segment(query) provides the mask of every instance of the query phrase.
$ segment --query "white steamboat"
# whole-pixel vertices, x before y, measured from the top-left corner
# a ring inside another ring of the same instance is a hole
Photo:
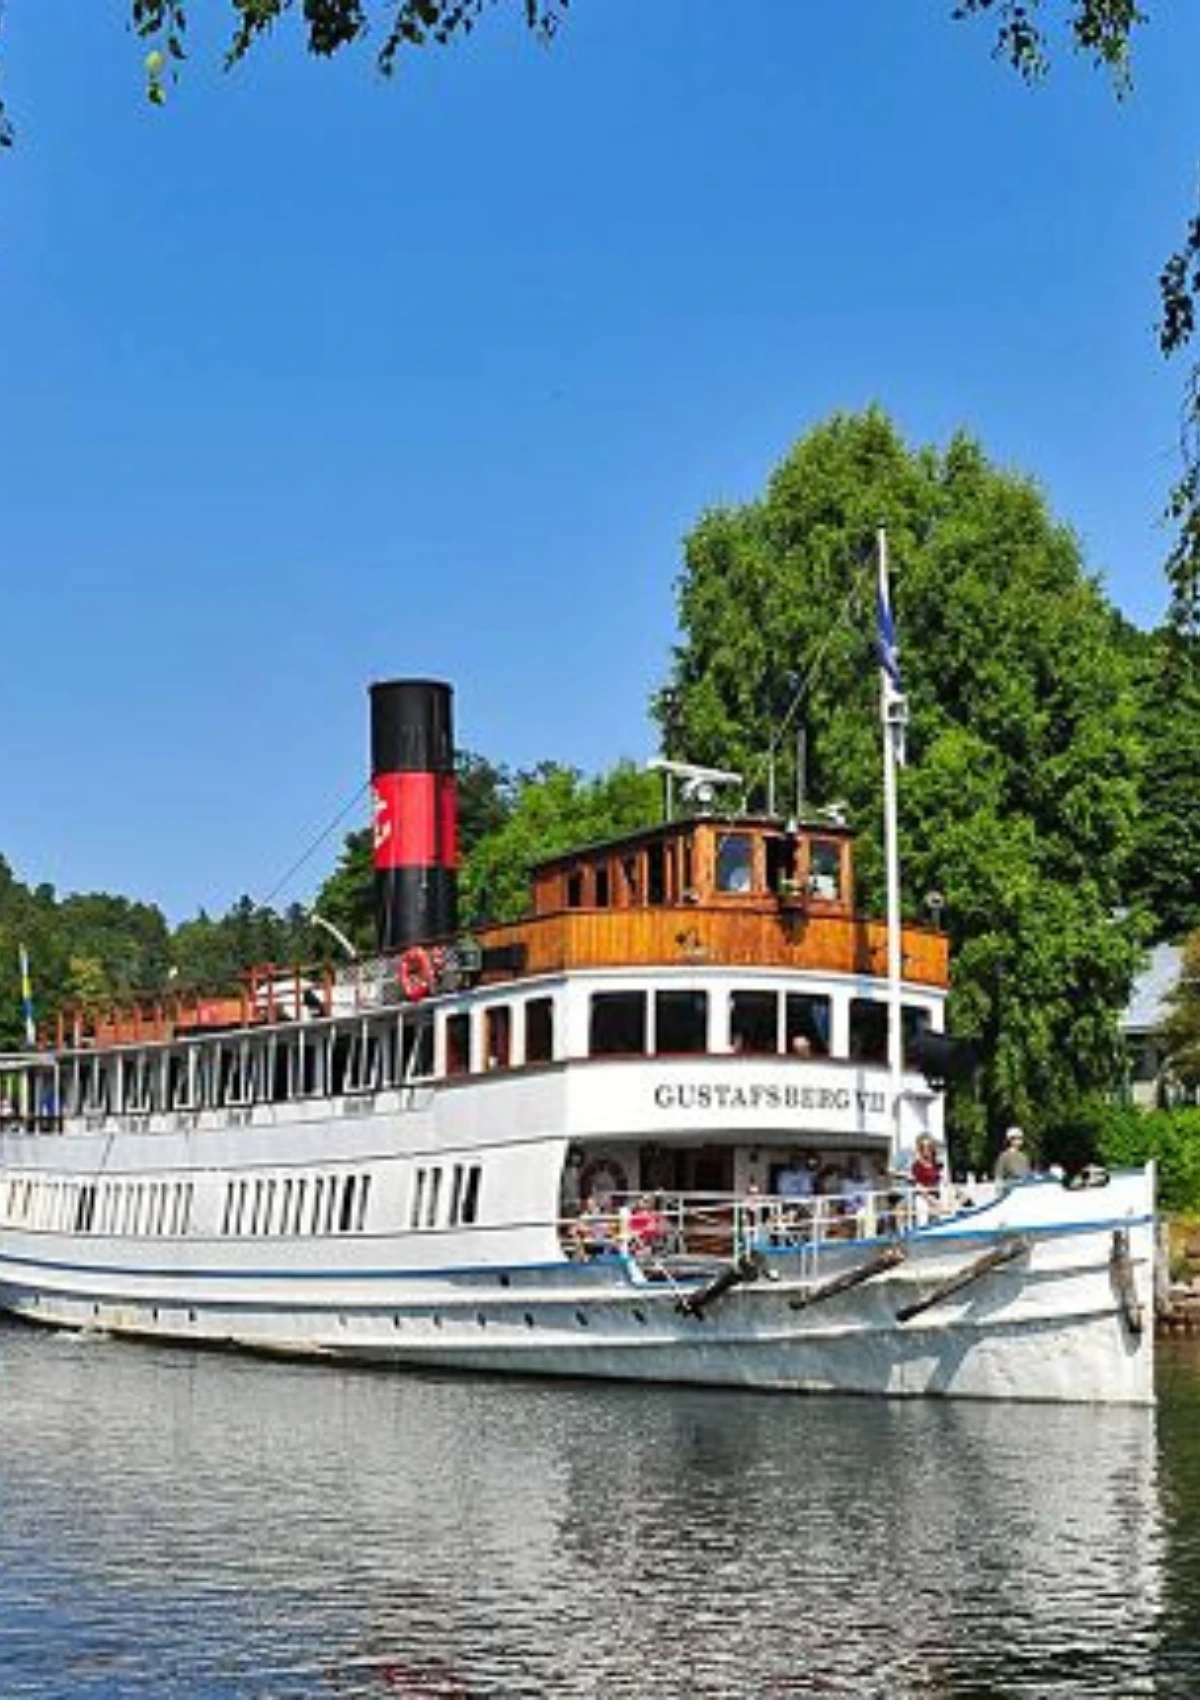
[[[54,1044],[0,1064],[0,1305],[21,1318],[65,1328],[366,1363],[858,1393],[1141,1403],[1152,1401],[1153,1176],[1130,1172],[1088,1189],[1040,1179],[1010,1187],[916,1189],[897,1175],[899,1156],[923,1133],[942,1143],[942,1101],[915,1060],[937,1052],[947,985],[947,941],[936,929],[889,927],[855,913],[852,834],[840,824],[697,815],[554,859],[536,869],[528,919],[481,930],[470,946],[413,932],[451,879],[454,851],[444,751],[430,775],[420,729],[397,736],[376,761],[377,883],[401,935],[378,960],[322,975],[252,975],[240,996],[61,1025]]]

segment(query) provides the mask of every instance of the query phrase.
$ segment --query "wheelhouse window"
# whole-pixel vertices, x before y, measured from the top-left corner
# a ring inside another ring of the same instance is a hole
[[[554,1052],[553,1000],[548,997],[531,999],[524,1006],[525,1037],[524,1058],[527,1063],[552,1061]]]
[[[702,1053],[708,1050],[708,997],[705,992],[694,990],[659,991],[655,997],[655,1052],[661,1054]]]
[[[764,845],[766,864],[766,882],[769,889],[780,895],[793,893],[796,889],[798,840],[795,834],[790,833],[783,837],[766,839]]]
[[[611,906],[611,886],[609,869],[607,864],[601,863],[594,868],[594,903],[596,908],[606,908]]]
[[[584,875],[582,869],[573,869],[568,873],[566,881],[566,907],[571,908],[581,908],[584,904]]]
[[[761,991],[735,991],[730,997],[729,1041],[732,1051],[755,1054],[778,1054],[778,999],[776,993]]]
[[[888,1008],[885,1003],[866,999],[853,999],[850,1008],[850,1057],[856,1061],[886,1062],[888,1051]]]
[[[716,888],[718,892],[729,894],[749,892],[752,885],[753,851],[752,840],[749,834],[737,833],[726,833],[718,841],[716,864]]]
[[[649,844],[646,853],[647,885],[647,901],[653,905],[662,905],[666,900],[667,875],[666,870],[666,848],[660,841]]]
[[[826,996],[788,993],[786,997],[786,1017],[785,1040],[787,1052],[794,1055],[828,1056],[831,1048],[831,999]]]
[[[842,862],[841,845],[835,840],[815,839],[810,842],[809,855],[809,887],[811,896],[823,900],[838,900],[841,896],[841,872]]]
[[[646,1049],[646,998],[643,992],[594,993],[591,1000],[589,1051],[591,1055],[644,1054]]]

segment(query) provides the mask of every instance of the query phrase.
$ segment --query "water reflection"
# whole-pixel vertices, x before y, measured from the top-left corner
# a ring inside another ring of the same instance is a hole
[[[488,1700],[525,1696],[911,1696],[1191,1696],[1200,1690],[1197,1560],[1200,1535],[1200,1375],[1169,1397],[1159,1418],[1178,1450],[1158,1482],[1154,1417],[1144,1411],[896,1403],[424,1378],[286,1366],[34,1334],[0,1329],[0,1667],[7,1696],[206,1696],[285,1700],[361,1696]]]

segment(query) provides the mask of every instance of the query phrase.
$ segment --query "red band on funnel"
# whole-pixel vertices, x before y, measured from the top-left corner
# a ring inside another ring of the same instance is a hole
[[[372,781],[374,812],[373,840],[375,869],[382,870],[415,867],[457,867],[456,798],[454,776],[424,772],[398,772],[375,775]]]

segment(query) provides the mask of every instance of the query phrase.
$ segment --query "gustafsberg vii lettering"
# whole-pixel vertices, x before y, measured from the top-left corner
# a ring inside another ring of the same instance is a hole
[[[720,1082],[707,1084],[660,1084],[653,1090],[657,1108],[689,1111],[726,1110],[857,1110],[861,1113],[883,1114],[887,1105],[883,1091],[793,1085],[759,1084],[735,1085]]]

